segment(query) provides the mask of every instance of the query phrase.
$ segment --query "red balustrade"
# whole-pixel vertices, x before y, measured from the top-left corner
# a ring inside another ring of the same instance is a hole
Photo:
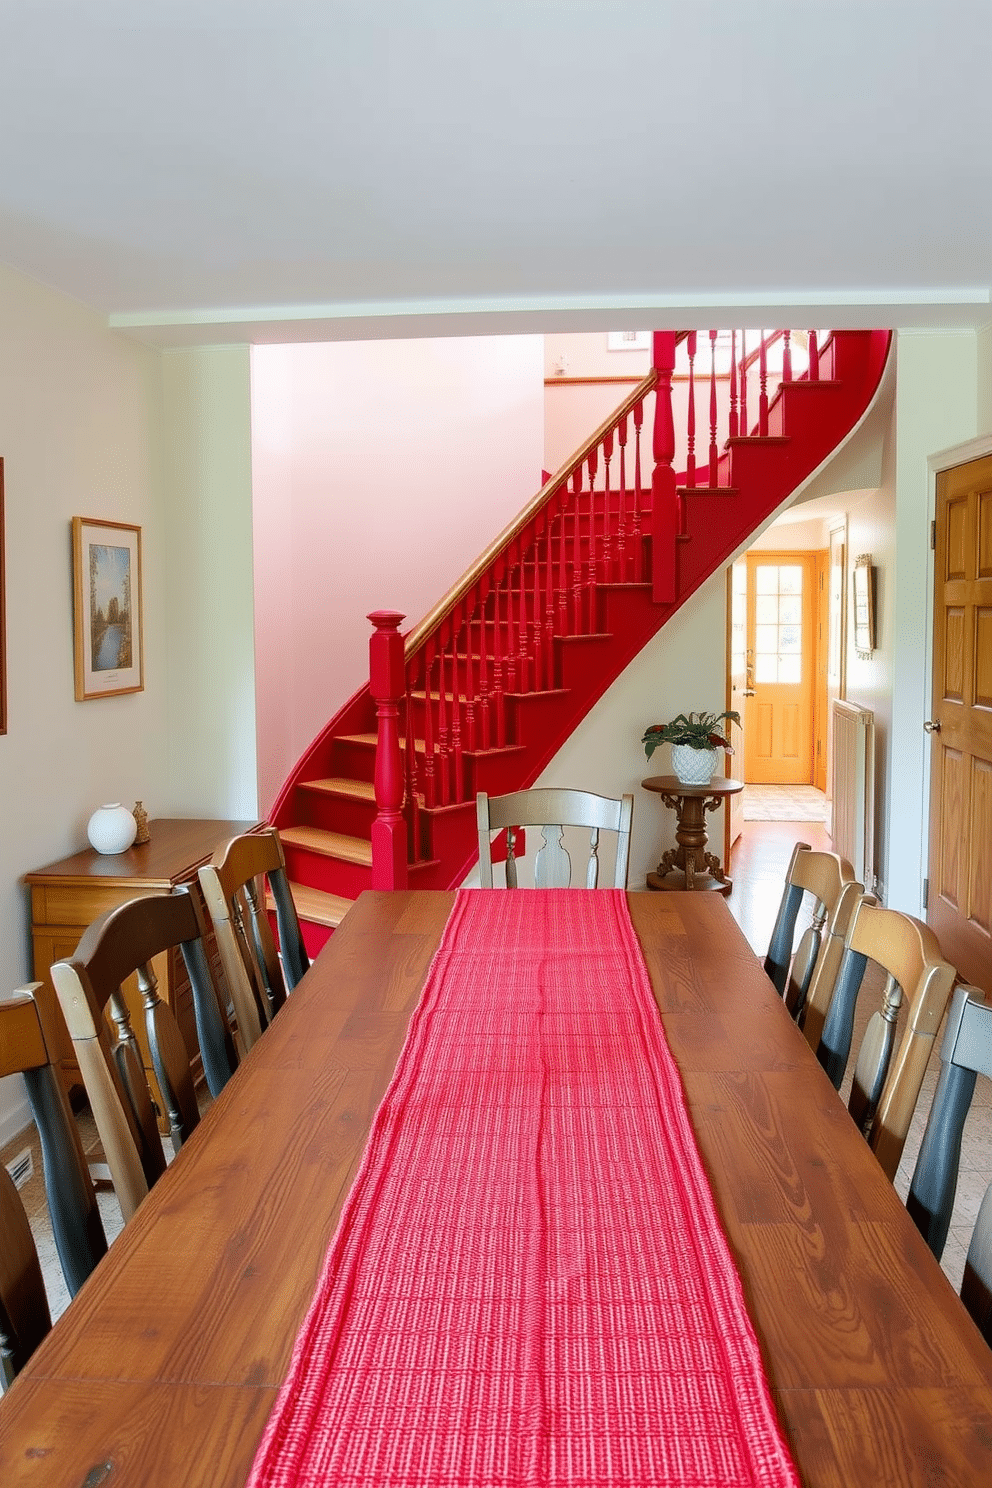
[[[377,816],[373,832],[373,884],[380,887],[403,882],[408,862],[422,857],[421,813],[460,804],[474,797],[479,761],[514,743],[508,699],[549,692],[561,685],[559,638],[595,634],[601,627],[602,585],[650,583],[655,602],[673,603],[678,593],[678,545],[691,531],[690,508],[695,495],[730,487],[730,440],[767,434],[777,386],[798,377],[818,379],[823,346],[816,332],[710,332],[661,332],[653,333],[653,369],[615,413],[553,478],[463,580],[403,642],[396,612],[375,612],[370,647],[373,695],[378,709],[378,746],[375,771]],[[696,440],[700,424],[708,431],[703,487],[699,486]],[[645,466],[645,419],[652,432],[650,476]],[[758,410],[753,428],[748,407]]]

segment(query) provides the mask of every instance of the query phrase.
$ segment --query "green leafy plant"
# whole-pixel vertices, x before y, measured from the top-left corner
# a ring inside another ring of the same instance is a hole
[[[681,714],[668,723],[649,725],[642,738],[646,756],[649,760],[655,749],[665,743],[687,745],[695,749],[721,748],[730,753],[734,752],[724,730],[719,727],[725,719],[740,723],[739,712],[727,711],[722,713],[696,712]]]

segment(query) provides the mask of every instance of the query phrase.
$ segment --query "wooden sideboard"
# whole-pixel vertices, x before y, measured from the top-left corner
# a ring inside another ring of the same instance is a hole
[[[90,848],[24,875],[31,894],[31,926],[34,978],[43,984],[43,996],[52,1013],[51,1026],[59,1030],[58,1068],[69,1098],[82,1086],[78,1066],[49,975],[52,962],[71,957],[85,929],[95,918],[129,899],[171,892],[176,886],[190,884],[199,896],[197,868],[210,860],[216,849],[237,834],[258,829],[258,822],[192,819],[160,819],[149,822],[150,841],[119,854],[103,855]],[[198,1066],[199,1053],[191,991],[181,954],[176,950],[156,959],[154,968],[161,996],[167,1001],[177,1019],[192,1061]],[[145,1068],[162,1112],[144,1030],[140,995],[133,977],[124,990]],[[212,944],[207,951],[219,981],[217,958]],[[168,1130],[168,1120],[163,1118],[163,1130]]]

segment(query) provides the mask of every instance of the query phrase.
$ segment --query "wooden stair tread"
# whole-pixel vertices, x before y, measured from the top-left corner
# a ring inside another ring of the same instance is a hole
[[[355,901],[306,885],[290,881],[289,885],[299,918],[310,922],[332,927],[337,927]],[[266,895],[266,906],[269,911],[274,911],[275,907],[271,894]]]
[[[307,826],[280,827],[280,836],[284,844],[297,847],[371,868],[372,854],[370,841],[319,828]]]
[[[330,777],[300,782],[301,789],[334,795],[345,796],[374,802],[375,798],[374,784],[369,781],[359,780],[348,777]]]
[[[368,732],[336,736],[342,742],[355,744],[375,749],[377,745],[377,733]],[[425,746],[423,740],[418,738],[415,742],[415,747],[418,752],[424,752]],[[401,752],[405,746],[404,739],[401,735],[400,744]]]

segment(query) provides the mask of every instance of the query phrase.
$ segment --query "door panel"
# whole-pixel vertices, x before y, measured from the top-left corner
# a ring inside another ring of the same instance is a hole
[[[808,553],[758,553],[747,554],[748,663],[753,695],[748,701],[745,749],[745,778],[748,782],[775,784],[812,784],[813,774],[813,711],[815,668],[815,557]]]
[[[992,996],[992,456],[941,473],[937,480],[934,604],[930,834],[928,921],[960,975]]]

